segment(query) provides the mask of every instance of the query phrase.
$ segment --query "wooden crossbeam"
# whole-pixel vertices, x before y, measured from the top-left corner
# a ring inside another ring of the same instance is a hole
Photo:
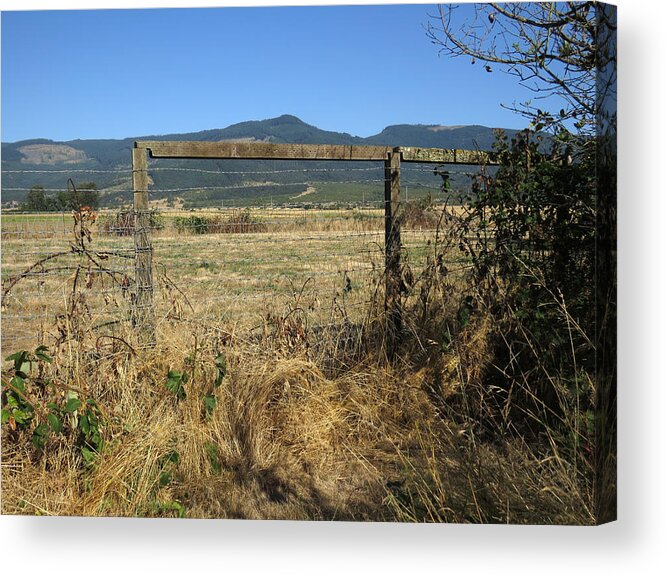
[[[283,144],[236,142],[176,142],[142,141],[136,143],[136,147],[148,148],[152,158],[211,159],[224,159],[329,160],[361,161],[376,160],[385,160],[393,149],[389,147],[371,146],[324,145]]]
[[[386,161],[391,154],[400,154],[402,162],[460,164],[496,164],[493,153],[474,150],[407,147],[328,145],[256,143],[252,142],[198,142],[176,141],[136,141],[134,147],[148,150],[152,158],[206,159],[317,160],[362,161]]]

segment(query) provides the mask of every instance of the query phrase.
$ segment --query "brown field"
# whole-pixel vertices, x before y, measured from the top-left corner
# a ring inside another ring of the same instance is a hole
[[[276,209],[251,211],[260,215],[248,227],[248,233],[205,233],[179,232],[174,225],[175,219],[191,216],[194,212],[172,211],[161,215],[160,228],[153,231],[156,301],[158,318],[222,321],[238,330],[254,330],[262,325],[262,319],[270,310],[298,302],[310,325],[337,323],[342,319],[358,321],[364,318],[383,278],[383,212],[379,210],[304,210]],[[91,315],[89,325],[129,318],[129,296],[107,275],[96,271],[85,257],[71,252],[38,266],[4,299],[3,346],[8,353],[32,342],[45,343],[48,335],[56,329],[56,316],[63,313],[77,272],[91,285],[84,295]],[[3,284],[50,254],[69,251],[72,241],[71,216],[56,214],[10,215],[3,218]],[[131,236],[117,237],[105,228],[104,219],[112,217],[102,212],[92,231],[94,239],[91,248],[109,256],[102,264],[121,276],[134,277],[134,244]],[[434,249],[426,244],[435,237],[432,229],[405,229],[402,237],[408,261],[417,269]],[[241,210],[197,210],[196,216],[213,217]],[[254,232],[260,224],[263,231]]]

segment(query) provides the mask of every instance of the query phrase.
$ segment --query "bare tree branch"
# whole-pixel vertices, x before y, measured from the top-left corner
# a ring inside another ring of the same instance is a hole
[[[599,46],[596,2],[516,2],[467,5],[463,8],[453,5],[439,6],[438,14],[432,17],[427,27],[427,36],[440,48],[440,53],[453,57],[469,57],[472,64],[479,62],[486,64],[486,71],[493,72],[493,63],[503,71],[516,77],[522,86],[535,93],[537,99],[553,101],[553,110],[549,114],[528,102],[508,108],[540,121],[546,118],[548,126],[554,130],[575,127],[578,134],[584,138],[592,133],[598,105],[598,70],[610,61],[603,46]]]

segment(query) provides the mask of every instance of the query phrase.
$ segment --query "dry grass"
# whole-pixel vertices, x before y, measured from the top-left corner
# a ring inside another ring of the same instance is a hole
[[[92,468],[84,465],[70,438],[54,438],[42,455],[33,453],[27,438],[15,442],[3,437],[2,512],[63,515],[176,516],[181,505],[186,517],[545,523],[590,523],[589,494],[582,491],[575,470],[552,450],[547,454],[517,438],[490,442],[481,438],[471,410],[466,414],[463,407],[476,390],[469,364],[483,360],[478,351],[484,325],[462,347],[426,367],[401,363],[393,367],[378,359],[377,350],[357,355],[357,360],[332,373],[321,362],[327,355],[306,341],[295,346],[284,332],[281,338],[255,342],[223,337],[215,329],[163,325],[157,346],[135,355],[126,346],[110,347],[98,358],[85,342],[62,348],[51,368],[53,377],[98,399],[108,418],[104,429],[107,445]],[[228,373],[215,393],[218,403],[209,416],[203,408],[203,396],[213,390],[213,358],[221,349],[227,358]],[[179,402],[164,386],[170,368],[189,373],[185,399]],[[179,454],[167,484],[159,483],[166,459],[173,451]],[[455,418],[445,416],[444,404],[461,410]]]
[[[81,397],[95,397],[104,415],[104,448],[92,465],[84,464],[75,434],[52,436],[42,453],[31,447],[29,432],[17,433],[2,425],[2,513],[17,514],[383,521],[415,521],[592,524],[590,483],[576,460],[562,447],[566,439],[534,411],[538,432],[527,438],[513,429],[506,401],[499,407],[497,391],[487,385],[486,372],[492,368],[493,325],[489,316],[480,309],[464,327],[455,322],[464,293],[465,275],[441,272],[436,247],[409,254],[415,278],[405,301],[405,343],[397,360],[389,363],[384,355],[381,282],[371,280],[360,296],[371,301],[360,315],[319,313],[313,303],[341,289],[336,283],[320,284],[313,293],[287,291],[260,304],[243,302],[257,329],[247,332],[248,323],[223,318],[235,300],[211,304],[206,295],[227,289],[234,276],[205,270],[184,275],[192,307],[183,304],[181,293],[171,292],[159,314],[157,346],[140,349],[134,334],[123,324],[114,327],[113,338],[101,338],[86,329],[50,349],[54,357],[45,374],[64,389],[76,389]],[[186,397],[180,400],[165,386],[170,369],[187,375]],[[209,238],[188,238],[203,261],[215,246]],[[281,245],[283,257],[291,243],[303,250],[302,234],[285,232]],[[224,355],[228,370],[217,388],[215,357]],[[270,274],[272,266],[267,261],[254,269],[258,284]],[[241,259],[243,246],[225,245],[226,259]],[[331,319],[331,327],[316,327],[310,317]],[[204,396],[216,397],[216,405],[209,414],[204,406]],[[318,243],[330,247],[331,254],[341,253],[339,243]],[[421,235],[415,234],[404,239],[423,246]],[[572,407],[570,427],[574,432],[579,422]],[[256,261],[271,256],[253,251]]]
[[[268,232],[203,234],[180,234],[168,223],[153,236],[157,314],[213,319],[247,329],[256,328],[271,307],[284,308],[302,290],[301,303],[308,306],[311,321],[320,324],[336,322],[347,315],[358,321],[364,317],[364,304],[373,296],[383,263],[383,218],[355,219],[350,211],[276,210],[267,218],[274,222]],[[84,255],[69,253],[38,267],[3,299],[3,349],[9,353],[55,335],[54,317],[63,314],[77,268],[82,267],[82,281],[91,281],[93,286],[83,294],[90,312],[87,322],[90,326],[129,316],[129,294],[104,274],[88,275],[89,262]],[[46,255],[70,250],[71,225],[58,220],[55,215],[20,216],[3,223],[2,288],[10,278],[19,274]],[[133,237],[99,234],[99,219],[93,228],[93,249],[112,254],[101,263],[123,276],[134,278]],[[432,231],[413,231],[402,234],[406,249],[418,265]],[[164,278],[165,274],[187,296],[190,307]]]

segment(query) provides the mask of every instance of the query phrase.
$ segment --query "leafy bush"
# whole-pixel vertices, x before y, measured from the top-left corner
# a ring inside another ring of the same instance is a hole
[[[8,430],[8,439],[20,441],[20,437],[29,434],[31,444],[37,452],[43,452],[51,440],[57,437],[69,437],[77,447],[86,465],[92,464],[104,446],[103,433],[104,417],[96,401],[92,398],[81,399],[78,392],[46,377],[44,365],[52,361],[45,346],[39,346],[33,353],[23,350],[6,357],[6,361],[12,362],[12,367],[3,373],[2,390],[2,428]]]
[[[474,278],[479,297],[498,316],[509,315],[520,324],[540,350],[540,361],[548,360],[551,367],[559,370],[567,365],[592,368],[593,355],[585,334],[591,334],[594,328],[594,309],[595,173],[588,161],[566,161],[567,154],[560,154],[558,149],[548,155],[539,151],[540,140],[528,131],[520,132],[509,144],[501,133],[496,147],[501,167],[494,178],[481,176],[474,181],[475,197],[464,220],[460,248],[473,264]],[[576,363],[570,352],[576,352]]]
[[[549,154],[539,151],[540,141],[531,131],[523,131],[510,141],[500,133],[496,148],[501,167],[494,177],[481,175],[475,179],[473,200],[453,231],[460,253],[471,266],[470,282],[464,300],[469,316],[486,316],[489,321],[484,339],[487,343],[483,389],[479,388],[480,405],[486,410],[479,419],[494,434],[509,425],[525,437],[534,437],[545,430],[559,435],[562,449],[571,449],[571,458],[587,468],[593,444],[595,350],[592,343],[595,327],[594,281],[595,229],[595,189],[593,159],[582,156],[572,162],[557,141]],[[453,332],[453,339],[461,339],[455,331],[466,327],[460,324]]]
[[[402,205],[399,216],[403,229],[433,229],[438,225],[439,219],[439,215],[434,209],[431,196],[415,201],[407,202]]]
[[[217,216],[205,216],[194,215],[190,216],[179,216],[174,219],[174,226],[179,233],[201,234],[214,233],[213,228],[218,225],[220,218]]]
[[[214,233],[255,233],[268,231],[268,225],[253,216],[249,209],[243,210],[233,210],[231,214],[225,218],[219,215],[211,216],[197,214],[188,216],[179,216],[174,219],[174,226],[179,233],[188,233],[196,235]]]

